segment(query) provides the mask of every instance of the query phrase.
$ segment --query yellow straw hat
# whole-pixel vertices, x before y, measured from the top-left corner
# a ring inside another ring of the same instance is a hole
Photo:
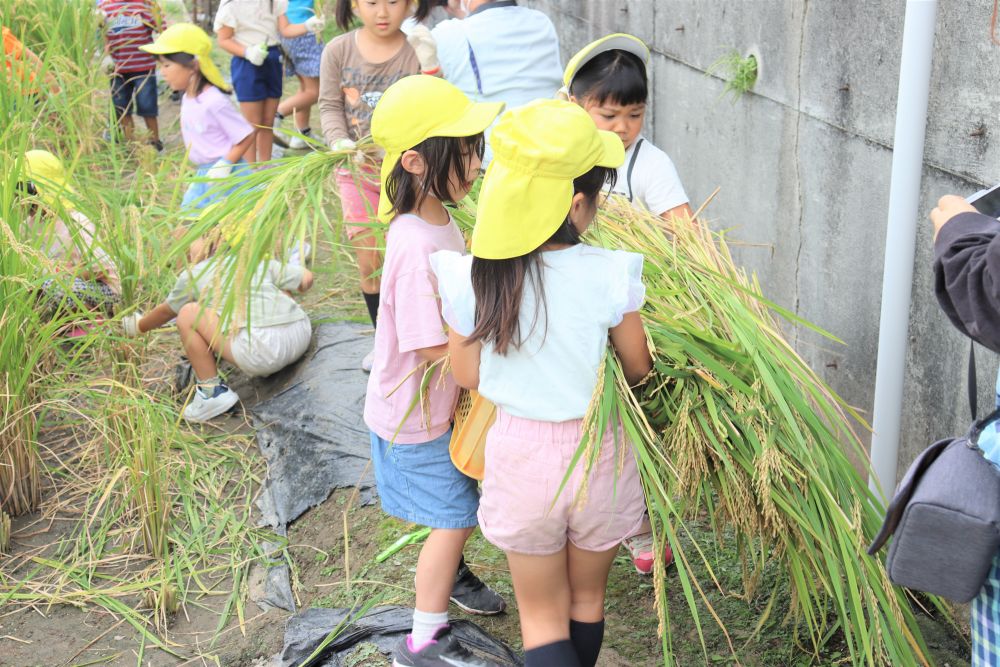
[[[202,75],[212,84],[227,92],[231,89],[226,85],[220,71],[211,59],[212,43],[211,38],[198,26],[188,23],[178,23],[169,27],[151,44],[140,46],[141,50],[157,55],[164,55],[176,53],[185,53],[195,56],[199,65]]]
[[[25,176],[33,182],[38,192],[38,197],[49,206],[60,205],[64,208],[70,208],[70,203],[65,196],[75,194],[74,190],[69,186],[64,167],[60,159],[48,151],[42,150],[30,150],[25,153]]]
[[[426,75],[413,75],[402,78],[387,89],[378,102],[371,119],[371,132],[374,142],[385,150],[380,179],[382,193],[379,200],[378,219],[387,223],[391,217],[392,205],[385,192],[386,180],[403,153],[431,137],[470,137],[485,131],[503,109],[505,103],[474,103],[454,85],[440,78]]]
[[[576,104],[559,100],[539,100],[503,113],[490,135],[494,158],[487,170],[477,207],[477,216],[471,243],[471,252],[476,257],[486,259],[506,259],[524,255],[541,246],[564,222],[570,210],[574,193],[573,180],[597,166],[616,168],[624,162],[624,147],[617,134],[598,130],[588,113]]]
[[[564,72],[563,82],[567,89],[571,86],[573,80],[581,68],[599,54],[613,50],[621,50],[634,54],[644,63],[648,63],[650,56],[649,48],[637,37],[623,33],[615,33],[596,40],[586,46],[573,56],[568,63]]]

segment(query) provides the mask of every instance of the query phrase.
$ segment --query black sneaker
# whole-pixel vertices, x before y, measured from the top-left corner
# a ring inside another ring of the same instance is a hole
[[[413,651],[409,634],[401,640],[394,651],[392,667],[500,667],[499,663],[478,657],[461,644],[451,633],[451,626],[442,626],[435,634],[433,639],[419,651]]]
[[[163,153],[164,147],[162,141],[158,140],[151,140],[147,143],[151,146],[159,153]]]
[[[505,611],[506,604],[503,598],[484,583],[468,568],[463,558],[460,563],[451,595],[450,600],[467,613],[477,615],[496,615]]]

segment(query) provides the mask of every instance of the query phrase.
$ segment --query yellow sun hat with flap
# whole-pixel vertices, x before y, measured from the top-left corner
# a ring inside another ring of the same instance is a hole
[[[76,193],[69,184],[64,166],[61,160],[49,151],[36,149],[27,151],[24,156],[24,175],[33,182],[37,190],[39,198],[49,206],[61,205],[65,209],[71,208],[67,195],[71,196]]]
[[[588,113],[576,104],[559,100],[539,100],[505,112],[492,130],[491,141],[493,160],[487,169],[477,206],[477,215],[471,243],[471,254],[481,259],[507,259],[524,255],[541,246],[564,222],[570,210],[574,193],[573,180],[597,166],[616,168],[624,162],[624,145],[615,133],[598,130]]]
[[[176,53],[186,53],[196,57],[202,74],[210,83],[229,93],[230,88],[226,85],[221,73],[211,58],[212,46],[212,40],[204,30],[194,24],[186,23],[177,23],[169,27],[160,34],[153,43],[139,47],[139,49],[155,55],[166,55]]]
[[[631,53],[639,58],[644,64],[648,64],[650,57],[650,51],[644,42],[633,35],[622,33],[614,33],[606,36],[592,42],[584,47],[571,58],[565,69],[563,79],[564,85],[568,90],[580,69],[594,58],[602,53],[613,50],[619,50]]]
[[[411,149],[431,137],[469,137],[484,132],[493,122],[504,107],[503,102],[483,103],[473,102],[454,85],[438,77],[426,75],[413,75],[402,78],[388,87],[377,103],[371,119],[371,132],[374,142],[386,151],[380,172],[381,193],[378,210],[378,219],[386,223],[392,218],[392,204],[388,199],[385,186],[388,177],[404,152]]]

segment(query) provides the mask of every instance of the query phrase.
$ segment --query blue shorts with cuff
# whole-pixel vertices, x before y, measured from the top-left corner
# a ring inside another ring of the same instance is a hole
[[[155,69],[146,71],[130,72],[113,75],[111,79],[111,91],[113,103],[119,118],[134,113],[141,117],[148,118],[158,117],[158,101]]]
[[[239,102],[249,102],[262,101],[266,99],[280,99],[282,92],[282,85],[283,81],[280,49],[276,46],[271,46],[268,51],[268,55],[261,66],[256,66],[244,58],[235,56],[231,60],[231,76],[233,89]]]
[[[371,454],[378,491],[383,511],[392,516],[420,525],[442,529],[463,529],[477,526],[477,513],[479,502],[478,484],[475,480],[462,474],[451,461],[449,446],[452,433],[450,428],[445,434],[430,442],[417,444],[393,444],[371,432]]]

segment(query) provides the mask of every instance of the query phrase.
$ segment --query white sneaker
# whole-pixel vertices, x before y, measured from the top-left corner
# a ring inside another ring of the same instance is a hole
[[[361,368],[364,372],[369,373],[371,372],[373,366],[374,356],[374,348],[369,353],[365,355],[361,362]]]
[[[288,148],[292,150],[301,150],[305,149],[310,148],[310,144],[305,141],[302,137],[298,136],[292,136],[288,142]]]
[[[182,412],[182,416],[186,421],[199,423],[208,421],[224,413],[234,406],[239,400],[238,394],[227,386],[221,384],[216,387],[212,396],[207,398],[202,395],[201,391],[196,389],[191,400]]]

